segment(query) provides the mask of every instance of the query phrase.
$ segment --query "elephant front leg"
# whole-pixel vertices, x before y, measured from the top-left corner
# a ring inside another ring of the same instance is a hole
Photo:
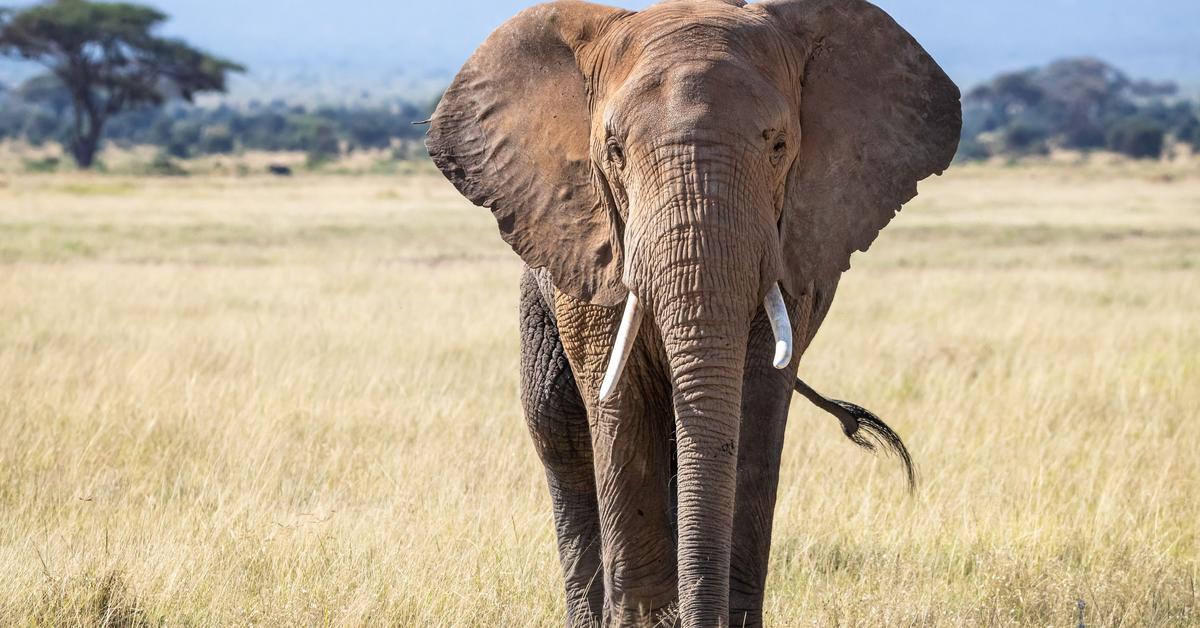
[[[737,481],[730,575],[730,626],[761,626],[764,589],[767,575],[773,516],[776,500],[782,448],[796,360],[787,368],[777,371],[771,364],[774,340],[766,317],[760,309],[751,329],[743,387],[742,415],[743,419],[739,440]]]
[[[678,594],[672,486],[674,426],[669,387],[664,377],[655,377],[650,356],[662,349],[644,333],[639,335],[619,386],[603,403],[597,400],[620,312],[586,304],[560,293],[556,297],[557,322],[579,385],[588,404],[601,530],[605,599],[604,626],[671,626]]]
[[[601,543],[592,450],[587,415],[573,375],[565,355],[555,322],[538,289],[532,273],[527,272],[522,281],[521,314],[521,348],[522,352],[521,391],[523,409],[535,447],[544,466],[553,508],[559,554],[565,581],[568,626],[589,628],[599,625],[602,614],[604,591],[600,557]]]
[[[615,414],[601,409],[593,424],[593,441],[602,533],[606,597],[605,614],[606,626],[670,626],[677,597],[677,567],[671,493],[671,461],[670,436],[665,428],[670,423],[669,412],[647,412],[640,394],[621,391],[615,400],[617,404],[638,406],[637,413],[621,411],[619,421]]]

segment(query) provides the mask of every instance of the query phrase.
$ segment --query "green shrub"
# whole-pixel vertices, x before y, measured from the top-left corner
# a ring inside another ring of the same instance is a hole
[[[1063,143],[1067,148],[1088,149],[1094,149],[1103,148],[1106,143],[1105,129],[1097,125],[1085,124],[1081,124],[1070,130],[1065,135],[1063,139]]]
[[[171,157],[166,151],[157,154],[144,168],[144,174],[155,176],[185,176],[189,173],[175,161]]]
[[[307,142],[307,156],[306,160],[308,168],[316,168],[327,162],[337,158],[340,154],[340,148],[337,136],[332,125],[324,122],[319,122],[312,128],[311,135]]]
[[[1162,155],[1164,144],[1165,131],[1161,124],[1149,118],[1135,116],[1121,120],[1114,125],[1108,134],[1107,143],[1109,149],[1137,159],[1157,159]]]
[[[37,159],[27,159],[23,161],[23,166],[25,171],[31,173],[42,173],[53,172],[57,170],[61,162],[60,158],[52,156],[49,156]]]
[[[235,151],[235,139],[228,125],[222,123],[207,127],[202,131],[196,148],[198,152],[205,154],[228,154]]]
[[[399,161],[404,161],[423,160],[428,159],[428,153],[423,142],[418,140],[401,140],[393,146],[391,153],[392,159]]]
[[[1046,143],[1048,136],[1046,129],[1040,126],[1022,122],[1015,122],[1004,130],[1004,142],[1007,149],[1013,153],[1022,154],[1046,154],[1048,150]]]
[[[1200,151],[1200,121],[1193,117],[1180,126],[1176,134],[1176,138],[1179,142],[1190,145],[1196,151]]]
[[[984,160],[991,157],[991,150],[980,141],[973,139],[963,139],[960,143],[954,160],[962,162],[967,161]]]
[[[201,138],[202,128],[199,123],[190,121],[175,124],[171,127],[169,139],[165,147],[166,153],[173,157],[186,158],[191,155],[193,147],[197,145]]]

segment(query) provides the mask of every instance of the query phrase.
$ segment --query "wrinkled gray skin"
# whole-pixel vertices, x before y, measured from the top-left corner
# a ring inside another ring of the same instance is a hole
[[[797,362],[822,322],[852,251],[866,249],[900,206],[916,194],[916,181],[946,168],[956,148],[960,124],[959,91],[915,41],[883,12],[862,0],[778,0],[749,5],[717,0],[681,0],[636,13],[580,2],[558,2],[530,8],[496,30],[463,67],[434,113],[426,144],[440,169],[468,199],[492,210],[504,238],[529,265],[521,284],[522,400],[535,446],[546,468],[565,579],[569,625],[634,625],[645,619],[686,626],[759,625],[784,431],[792,389],[841,418],[846,435],[864,445],[863,432],[903,452],[898,438],[872,415],[853,404],[825,399],[796,379]],[[612,394],[601,401],[599,391],[626,296],[633,293],[646,313],[627,365]],[[775,341],[761,303],[776,282],[782,289],[795,343],[792,361],[779,370],[771,365]]]

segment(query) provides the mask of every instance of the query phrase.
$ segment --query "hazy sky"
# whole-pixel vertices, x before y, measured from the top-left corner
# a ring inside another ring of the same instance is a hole
[[[165,30],[264,73],[336,68],[362,75],[385,72],[415,75],[450,75],[493,28],[532,2],[509,0],[461,0],[457,1],[371,0],[139,0],[160,7],[172,16]],[[952,76],[967,86],[1001,71],[1036,65],[1065,56],[1088,54],[1106,59],[1140,77],[1182,79],[1185,83],[1200,84],[1200,0],[882,0],[875,0],[921,41]],[[650,2],[623,0],[609,3],[630,8],[642,8]]]
[[[1200,75],[1200,0],[876,0],[879,4],[919,39],[953,76],[968,83],[1000,70],[1037,64],[1066,55],[1090,54],[1105,57],[1138,73],[1166,79],[1184,73]],[[346,0],[315,2],[276,0],[150,0],[173,16],[170,30],[253,65],[328,60],[342,64],[398,67],[414,72],[453,71],[493,28],[521,9],[534,3],[509,0],[412,1]],[[620,1],[608,3],[635,9],[651,4],[643,1]]]

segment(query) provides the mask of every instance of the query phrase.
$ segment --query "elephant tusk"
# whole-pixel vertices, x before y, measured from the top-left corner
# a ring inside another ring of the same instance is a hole
[[[615,387],[618,381],[633,347],[641,321],[643,312],[638,307],[638,300],[635,294],[630,291],[626,304],[599,394],[600,401],[606,399]]]
[[[790,364],[792,356],[792,331],[790,322],[779,284],[777,281],[772,286],[764,299],[764,308],[767,314],[776,342],[773,366],[777,369],[782,369]]]

